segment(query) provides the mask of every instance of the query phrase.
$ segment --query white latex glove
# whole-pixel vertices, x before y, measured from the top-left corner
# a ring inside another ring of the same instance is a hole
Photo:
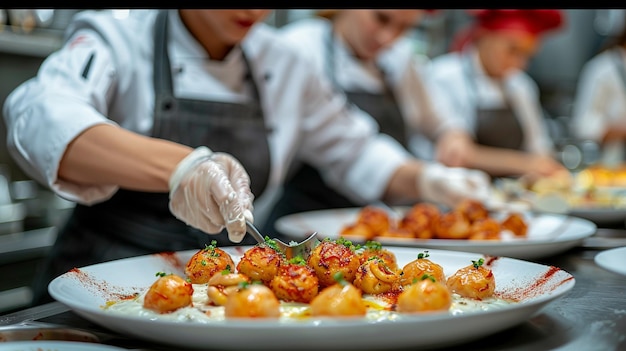
[[[417,188],[424,200],[442,204],[452,208],[462,200],[469,198],[485,202],[490,198],[491,190],[489,175],[481,171],[455,167],[447,167],[437,163],[431,163],[425,164],[421,175],[417,179]]]
[[[170,196],[169,209],[179,219],[187,224],[210,234],[217,234],[226,226],[229,238],[233,242],[238,243],[242,241],[246,233],[246,227],[245,220],[253,221],[252,208],[253,196],[250,189],[250,178],[241,164],[231,155],[224,153],[213,153],[208,147],[199,147],[182,160],[177,166],[169,180]]]

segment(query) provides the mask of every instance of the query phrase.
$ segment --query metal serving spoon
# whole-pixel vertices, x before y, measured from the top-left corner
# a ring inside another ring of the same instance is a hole
[[[300,243],[293,241],[287,244],[278,239],[272,239],[277,245],[281,252],[289,259],[299,256],[304,259],[308,258],[311,252],[321,241],[317,238],[317,232],[313,232],[304,240]],[[265,238],[251,222],[246,221],[247,232],[259,243],[264,243],[266,242]]]

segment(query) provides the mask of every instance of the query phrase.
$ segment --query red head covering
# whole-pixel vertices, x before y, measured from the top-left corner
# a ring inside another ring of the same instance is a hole
[[[468,12],[476,18],[475,22],[468,30],[461,32],[453,42],[452,50],[459,50],[468,42],[474,39],[477,32],[482,29],[494,31],[503,30],[517,30],[526,32],[533,35],[540,35],[548,31],[561,27],[564,21],[564,16],[560,10],[548,9],[531,10],[509,9],[490,9],[486,10],[468,10]]]

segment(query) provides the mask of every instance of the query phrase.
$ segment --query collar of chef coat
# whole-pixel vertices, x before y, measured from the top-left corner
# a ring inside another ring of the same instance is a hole
[[[234,47],[222,61],[211,60],[208,53],[186,28],[179,15],[177,10],[169,10],[168,25],[168,50],[174,74],[174,92],[176,96],[191,98],[206,98],[207,89],[213,93],[216,100],[223,101],[244,101],[243,95],[250,97],[251,93],[245,83],[246,67],[243,63],[242,52],[240,46]],[[178,70],[183,71],[177,73],[198,77],[206,75],[207,70],[214,79],[214,85],[208,86],[203,86],[203,80],[198,80],[196,85],[192,84],[185,87],[181,84],[176,84],[176,74]]]

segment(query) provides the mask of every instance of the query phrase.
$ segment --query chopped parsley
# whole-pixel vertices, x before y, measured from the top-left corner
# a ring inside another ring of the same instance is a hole
[[[223,275],[226,275],[231,273],[231,269],[230,265],[227,265],[225,269],[221,271],[222,276]]]
[[[473,263],[474,268],[478,268],[484,264],[484,260],[485,259],[481,258],[480,259],[476,261],[472,260],[472,265]]]
[[[155,276],[162,277],[166,276],[167,274],[163,272],[157,272],[155,275]]]
[[[427,249],[423,253],[419,253],[417,257],[419,259],[421,259],[426,258],[430,256]]]
[[[382,249],[382,245],[380,242],[374,241],[367,241],[364,246],[365,246],[366,249],[375,250],[380,250]]]
[[[302,265],[306,265],[307,263],[305,259],[300,255],[298,255],[294,257],[288,260],[290,261],[287,261],[291,264]]]

